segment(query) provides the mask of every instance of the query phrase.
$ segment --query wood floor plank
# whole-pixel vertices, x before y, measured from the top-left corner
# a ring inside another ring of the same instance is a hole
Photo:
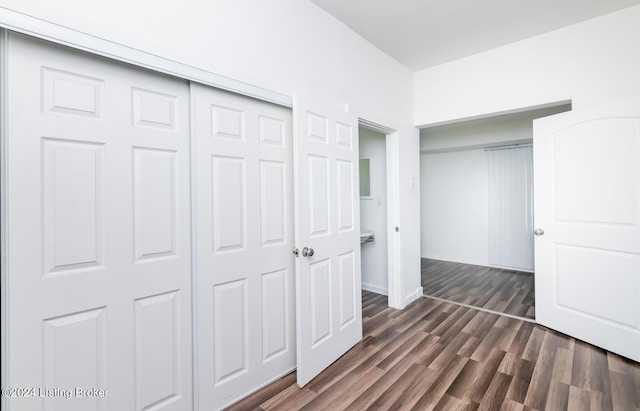
[[[547,396],[551,380],[550,379],[553,369],[553,365],[555,361],[555,350],[549,350],[543,349],[541,351],[532,375],[524,404],[536,409],[544,409],[547,400]]]
[[[500,411],[523,411],[524,409],[524,405],[522,404],[509,399],[508,399],[506,400],[505,400],[500,408]]]
[[[589,411],[591,408],[591,396],[589,391],[575,386],[570,386],[567,408],[568,411]]]
[[[360,410],[368,408],[371,405],[400,378],[406,372],[414,365],[414,359],[410,356],[405,356],[391,368],[380,378],[371,385],[346,407],[349,409],[353,409]]]
[[[432,410],[550,410],[577,410],[640,411],[640,364],[532,323],[426,298],[416,301],[405,311],[388,309],[386,297],[364,291],[363,301],[368,313],[364,320],[364,339],[302,389],[295,386],[295,373],[286,376],[232,406],[230,410]]]
[[[564,410],[567,408],[569,395],[569,390],[570,386],[566,384],[552,380],[550,385],[546,403],[544,409],[547,410]]]
[[[572,352],[568,349],[558,348],[556,355],[552,373],[551,378],[552,381],[556,381],[564,384],[568,386],[571,384],[572,365],[573,361],[573,356]]]
[[[296,378],[294,373],[290,373],[264,388],[253,395],[243,400],[228,408],[230,410],[240,410],[253,409],[258,407],[263,403],[278,394],[282,391],[295,384]]]
[[[517,363],[511,385],[507,393],[506,398],[523,404],[527,393],[535,366],[535,362],[528,361],[521,358]]]
[[[365,366],[357,366],[337,383],[332,385],[325,391],[317,396],[303,407],[300,409],[306,411],[322,409],[342,409],[386,373],[379,368],[375,367],[374,361],[368,361]]]
[[[468,361],[466,357],[455,356],[447,366],[442,371],[431,386],[426,390],[412,409],[417,411],[420,410],[431,410],[436,406],[440,399],[444,394],[464,367]]]
[[[611,388],[612,408],[630,410],[640,409],[640,405],[637,401],[637,395],[638,390],[634,391],[633,383],[626,375],[613,371],[610,374]]]
[[[368,345],[360,344],[347,352],[344,356],[330,367],[325,370],[308,384],[309,389],[317,393],[322,393],[329,387],[339,381],[345,375],[353,370],[357,366],[370,359],[373,364],[377,360],[370,358],[376,354],[376,358],[383,358],[383,355],[377,347]]]
[[[297,385],[293,384],[282,392],[261,404],[259,409],[266,411],[276,411],[285,409],[294,410],[299,410],[312,400],[317,397],[317,394],[311,390],[307,388],[300,389]],[[253,408],[247,408],[239,407],[237,411],[251,409]]]
[[[435,411],[474,411],[478,409],[478,404],[470,400],[466,399],[462,400],[452,396],[445,394],[436,405],[433,409]]]
[[[465,398],[469,398],[475,402],[480,403],[483,397],[486,393],[493,378],[496,374],[498,368],[506,353],[504,351],[497,349],[493,349],[485,360],[482,361],[483,365],[483,368],[474,379],[471,385],[467,389],[464,395]]]
[[[513,377],[499,372],[496,372],[493,377],[489,386],[479,405],[478,410],[487,411],[498,411],[500,410],[510,384]]]
[[[422,365],[413,363],[409,369],[405,372],[366,409],[374,409],[382,410],[391,409],[398,409],[412,406],[419,398],[415,393],[422,393],[426,386],[429,386],[435,379],[436,372]]]

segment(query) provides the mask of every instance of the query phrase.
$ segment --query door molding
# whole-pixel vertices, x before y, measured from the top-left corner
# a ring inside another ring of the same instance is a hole
[[[405,297],[402,291],[404,287],[402,274],[402,254],[400,233],[395,231],[395,227],[400,227],[400,169],[399,146],[399,133],[393,129],[359,117],[358,122],[359,126],[385,135],[386,149],[386,166],[387,174],[386,178],[387,226],[387,233],[388,283],[387,287],[388,299],[388,305],[393,308],[401,309],[406,306]]]
[[[0,273],[1,323],[0,332],[2,344],[0,354],[0,358],[2,363],[1,372],[2,387],[10,386],[8,379],[7,381],[9,366],[8,345],[8,309],[9,305],[8,301],[7,276],[7,239],[8,235],[6,227],[6,213],[7,175],[6,171],[7,163],[7,156],[6,143],[8,127],[7,126],[7,59],[7,30],[0,28],[0,228],[0,254],[3,256],[0,259]],[[2,408],[7,410],[8,406],[8,398],[3,396],[1,400]]]
[[[52,23],[5,8],[0,7],[0,27],[69,47],[137,66],[183,79],[188,80],[288,107],[292,107],[293,97],[237,80],[176,61],[101,38],[77,30]]]

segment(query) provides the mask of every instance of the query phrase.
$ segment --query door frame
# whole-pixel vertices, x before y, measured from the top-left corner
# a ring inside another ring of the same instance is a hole
[[[459,124],[470,121],[496,119],[502,116],[533,112],[540,110],[551,109],[558,109],[559,111],[555,113],[540,114],[531,120],[532,122],[536,119],[573,111],[573,101],[570,97],[566,99],[554,101],[535,105],[514,108],[496,112],[487,113],[482,115],[459,118],[447,121],[417,126],[420,130],[428,128],[448,125]],[[534,216],[533,227],[535,228],[536,224],[535,219],[535,205],[533,209]],[[535,184],[532,188],[534,199],[536,195]],[[504,145],[513,145],[516,143],[512,142],[503,142]],[[531,135],[531,140],[528,144],[534,145],[533,135]],[[534,256],[536,246],[534,240],[533,248]],[[532,164],[532,169],[535,174],[535,164]],[[535,274],[535,265],[531,275]],[[474,146],[474,148],[481,149],[480,146]],[[487,264],[488,267],[494,267],[494,266]],[[429,150],[425,151],[420,151],[421,154]],[[534,317],[533,322],[537,323]],[[536,296],[533,297],[535,302]]]
[[[0,314],[1,318],[0,339],[3,342],[0,353],[0,357],[2,364],[0,375],[2,387],[6,387],[10,386],[8,379],[9,362],[8,331],[8,312],[9,304],[8,300],[7,245],[8,233],[6,227],[6,215],[7,173],[6,169],[7,159],[7,133],[8,129],[7,118],[8,111],[7,108],[7,48],[8,34],[6,29],[0,27],[0,141],[0,228],[0,256],[0,295],[1,299]],[[8,408],[8,397],[2,396],[1,403],[3,409]]]
[[[386,193],[387,215],[387,259],[388,283],[387,288],[388,306],[397,309],[402,309],[405,305],[405,299],[402,291],[404,287],[402,274],[402,255],[401,238],[397,229],[400,225],[400,168],[399,133],[393,129],[359,117],[357,126],[385,135],[386,153]]]

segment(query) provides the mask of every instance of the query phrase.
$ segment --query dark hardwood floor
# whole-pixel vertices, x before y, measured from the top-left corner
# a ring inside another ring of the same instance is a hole
[[[286,376],[233,406],[231,410],[478,410],[619,410],[623,411],[640,410],[640,364],[634,362],[532,323],[423,297],[403,310],[389,309],[385,296],[363,291],[363,315],[364,339],[301,390],[295,384],[295,372]]]
[[[440,298],[459,303],[531,319],[535,319],[534,282],[534,275],[530,273],[525,273],[509,270],[443,261],[422,258],[421,280],[424,295]]]

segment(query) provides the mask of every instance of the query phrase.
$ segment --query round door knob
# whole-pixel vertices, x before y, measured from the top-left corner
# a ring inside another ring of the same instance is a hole
[[[304,247],[301,253],[305,257],[310,257],[314,255],[314,251],[313,248]]]
[[[533,233],[537,236],[543,235],[544,234],[544,230],[542,228],[539,228],[535,229]]]

